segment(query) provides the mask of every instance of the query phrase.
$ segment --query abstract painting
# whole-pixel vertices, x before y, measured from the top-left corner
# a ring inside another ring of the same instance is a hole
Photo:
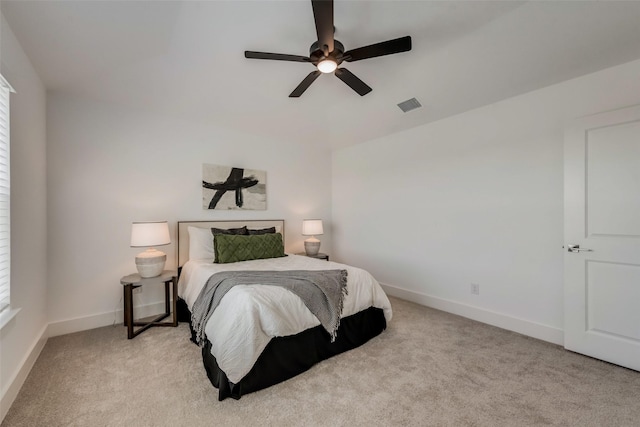
[[[203,164],[203,178],[202,182],[203,192],[203,209],[229,210],[266,210],[266,175],[265,171],[207,164]]]

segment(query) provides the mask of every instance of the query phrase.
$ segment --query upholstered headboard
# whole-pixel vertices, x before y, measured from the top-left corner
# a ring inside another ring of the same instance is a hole
[[[251,220],[237,221],[178,221],[178,228],[177,266],[182,267],[189,259],[189,236],[188,227],[211,228],[221,228],[225,229],[246,226],[251,229],[256,229],[272,227],[276,227],[277,232],[282,233],[284,243],[284,220]]]

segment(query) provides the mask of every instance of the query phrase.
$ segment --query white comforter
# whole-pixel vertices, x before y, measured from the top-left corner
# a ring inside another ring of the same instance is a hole
[[[311,313],[297,296],[283,288],[275,286],[249,285],[239,285],[232,288],[223,298],[206,325],[205,332],[212,345],[211,352],[216,359],[219,366],[231,382],[237,383],[249,372],[272,337],[294,335],[320,324],[317,318]],[[372,306],[383,309],[387,322],[392,319],[392,311],[388,298],[378,283],[367,271],[338,263],[315,259],[303,256],[290,255],[286,257],[261,260],[246,261],[228,264],[214,264],[207,260],[190,260],[183,267],[179,282],[179,294],[186,302],[190,310],[209,277],[216,272],[231,270],[307,270],[346,269],[348,273],[348,294],[344,301],[342,317],[349,316]]]

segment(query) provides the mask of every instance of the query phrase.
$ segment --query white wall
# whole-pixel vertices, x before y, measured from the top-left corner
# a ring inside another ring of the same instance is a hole
[[[554,342],[562,343],[563,311],[563,132],[565,120],[640,103],[640,61],[636,61],[467,112],[438,122],[341,150],[333,153],[333,246],[336,259],[368,268],[394,294],[425,304]],[[480,296],[470,294],[470,283],[480,284]]]
[[[56,93],[49,93],[47,98],[49,271],[49,315],[51,336],[108,324],[120,319],[122,307],[120,277],[135,272],[134,257],[141,249],[129,247],[131,221],[169,220],[174,244],[160,248],[168,255],[167,267],[175,267],[176,221],[206,219],[285,219],[286,251],[303,251],[302,218],[313,217],[326,219],[330,230],[331,198],[331,155],[328,149],[318,149],[302,141],[286,143],[228,131],[207,123],[185,121]],[[214,211],[202,210],[202,163],[243,167],[267,171],[267,211]],[[160,301],[162,293],[146,294],[146,289],[133,304],[144,305]],[[329,251],[331,246],[330,236],[324,236],[323,249]]]
[[[47,286],[46,171],[46,100],[45,88],[2,15],[0,21],[0,70],[17,92],[10,98],[11,158],[11,307],[21,309],[9,323],[3,326],[0,332],[0,420],[3,418],[46,340],[47,312],[46,303]]]

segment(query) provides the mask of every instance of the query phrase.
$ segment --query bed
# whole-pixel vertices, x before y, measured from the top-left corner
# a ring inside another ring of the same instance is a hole
[[[365,270],[342,264],[303,256],[283,253],[273,258],[243,260],[225,263],[214,263],[213,258],[218,257],[218,261],[228,261],[221,249],[231,239],[255,242],[278,239],[284,242],[284,220],[266,220],[262,221],[182,221],[178,222],[179,314],[180,321],[189,321],[193,340],[197,334],[196,327],[190,323],[192,309],[198,310],[198,298],[209,278],[219,272],[291,271],[343,270],[347,272],[347,292],[342,303],[342,313],[334,340],[298,296],[279,286],[266,286],[259,284],[240,284],[229,289],[204,325],[204,338],[201,344],[204,367],[211,382],[218,390],[219,401],[229,397],[237,399],[244,395],[284,381],[307,370],[320,361],[360,346],[383,331],[393,315],[389,300],[376,280]],[[266,237],[237,238],[233,236],[217,237],[214,250],[212,229],[227,234],[227,230],[259,235],[269,233]]]

